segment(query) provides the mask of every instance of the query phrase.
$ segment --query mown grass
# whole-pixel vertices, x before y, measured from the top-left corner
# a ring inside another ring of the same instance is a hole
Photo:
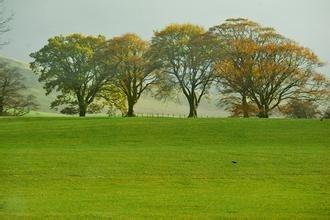
[[[254,219],[328,219],[330,215],[330,163],[330,125],[329,121],[308,120],[208,119],[151,119],[139,118],[131,119],[85,118],[12,118],[0,120],[0,219],[12,218],[51,219],[79,219],[112,218],[137,219],[141,218],[162,219],[176,218],[183,219],[231,218]]]

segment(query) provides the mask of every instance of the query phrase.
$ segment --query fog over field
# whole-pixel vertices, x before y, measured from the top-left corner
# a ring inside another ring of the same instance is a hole
[[[67,34],[75,32],[90,34],[102,34],[110,37],[128,32],[134,32],[149,40],[155,30],[160,30],[170,23],[194,23],[209,27],[221,23],[226,19],[232,17],[245,17],[275,28],[281,33],[312,49],[326,63],[330,63],[330,31],[328,25],[330,18],[330,0],[292,0],[288,1],[282,0],[235,0],[231,1],[215,0],[194,1],[188,0],[138,0],[134,1],[128,0],[46,0],[6,0],[7,12],[12,11],[15,15],[11,25],[12,31],[5,36],[11,43],[0,51],[2,55],[26,62],[30,61],[29,54],[41,48],[51,36],[62,34]],[[328,64],[321,71],[330,76],[330,65]]]

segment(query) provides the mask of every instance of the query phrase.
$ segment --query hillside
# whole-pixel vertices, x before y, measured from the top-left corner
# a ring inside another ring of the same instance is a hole
[[[27,88],[26,94],[31,94],[37,97],[37,102],[39,106],[39,111],[44,112],[49,112],[54,113],[54,111],[50,109],[49,108],[51,101],[56,96],[52,94],[48,96],[45,95],[45,92],[43,88],[41,83],[39,83],[37,77],[29,68],[28,64],[23,63],[15,60],[3,57],[0,56],[0,58],[1,62],[5,62],[14,67],[18,68],[24,77],[25,78],[25,82],[24,82]]]
[[[208,119],[84,118],[0,118],[0,219],[329,219],[330,168],[329,164],[330,150],[329,121],[309,120],[263,119]]]
[[[51,102],[55,97],[54,93],[47,96],[46,95],[41,83],[39,83],[37,77],[29,68],[28,64],[24,63],[11,59],[6,58],[0,56],[0,60],[4,61],[20,69],[25,78],[25,83],[28,88],[28,93],[36,96],[38,101],[39,106],[39,111],[44,112],[54,113],[54,111],[49,108]],[[144,96],[136,106],[136,113],[141,114],[158,114],[156,113],[165,114],[186,115],[188,112],[188,107],[186,103],[185,99],[183,99],[179,102],[170,100],[165,102],[156,100],[149,96]],[[228,114],[222,110],[217,107],[215,99],[209,101],[205,101],[201,103],[199,110],[199,116],[227,116]]]

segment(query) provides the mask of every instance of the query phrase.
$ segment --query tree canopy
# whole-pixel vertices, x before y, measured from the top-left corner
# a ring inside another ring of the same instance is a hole
[[[152,57],[161,67],[162,74],[166,74],[162,78],[166,80],[166,85],[173,89],[180,89],[186,98],[189,104],[190,109],[189,113],[189,117],[197,117],[197,109],[202,99],[208,92],[214,79],[213,69],[214,59],[212,47],[212,41],[202,27],[190,24],[174,24],[165,28],[164,30],[156,32],[152,40]]]
[[[39,77],[39,81],[43,83],[47,95],[52,92],[58,93],[57,98],[52,102],[51,107],[56,109],[61,108],[61,112],[67,114],[78,114],[83,117],[88,113],[102,112],[107,106],[109,112],[113,112],[115,108],[127,116],[135,116],[134,107],[144,92],[149,91],[156,92],[156,96],[163,98],[169,97],[172,93],[181,94],[186,99],[189,105],[189,117],[197,117],[197,110],[202,100],[212,91],[213,85],[217,85],[221,97],[220,103],[235,116],[257,116],[265,119],[276,110],[282,112],[291,103],[295,108],[302,103],[315,103],[319,100],[329,100],[329,81],[318,70],[323,64],[315,53],[280,34],[274,29],[243,18],[231,18],[207,31],[201,26],[190,24],[172,24],[160,31],[156,31],[150,42],[141,39],[138,35],[130,33],[108,39],[103,36],[86,36],[79,34],[74,34],[67,36],[58,36],[51,38],[43,48],[30,55],[34,60],[31,64],[31,68]]]
[[[93,36],[86,36],[79,34],[74,34],[67,36],[59,36],[49,39],[48,44],[38,51],[30,55],[34,60],[31,64],[31,68],[35,73],[39,75],[39,81],[44,83],[44,87],[48,94],[54,91],[59,93],[56,100],[53,101],[51,107],[56,108],[60,106],[67,105],[66,110],[78,111],[80,116],[85,116],[88,108],[93,102],[98,93],[114,76],[114,71],[106,65],[107,61],[103,60],[101,55],[106,39],[102,36],[95,37]]]
[[[225,92],[232,94],[239,94],[242,99],[242,104],[244,111],[244,116],[248,116],[248,98],[259,108],[258,117],[268,117],[270,111],[280,106],[280,104],[291,99],[296,99],[309,97],[319,91],[316,87],[320,88],[324,79],[321,75],[316,72],[317,67],[320,67],[322,64],[316,55],[310,50],[279,34],[272,28],[262,26],[246,19],[228,19],[225,23],[210,29],[210,33],[226,43],[227,47],[227,54],[226,58],[217,64],[216,69],[218,79]]]
[[[149,43],[143,40],[135,34],[125,34],[125,35],[111,39],[106,43],[105,56],[115,68],[116,76],[113,81],[113,83],[126,97],[128,109],[127,110],[126,116],[130,117],[134,116],[134,106],[138,101],[143,93],[144,92],[157,82],[156,68],[156,64],[151,61],[148,56],[149,48]]]

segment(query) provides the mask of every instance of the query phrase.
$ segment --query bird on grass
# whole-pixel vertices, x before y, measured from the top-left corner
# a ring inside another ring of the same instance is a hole
[[[233,164],[237,164],[237,161],[232,161]]]

